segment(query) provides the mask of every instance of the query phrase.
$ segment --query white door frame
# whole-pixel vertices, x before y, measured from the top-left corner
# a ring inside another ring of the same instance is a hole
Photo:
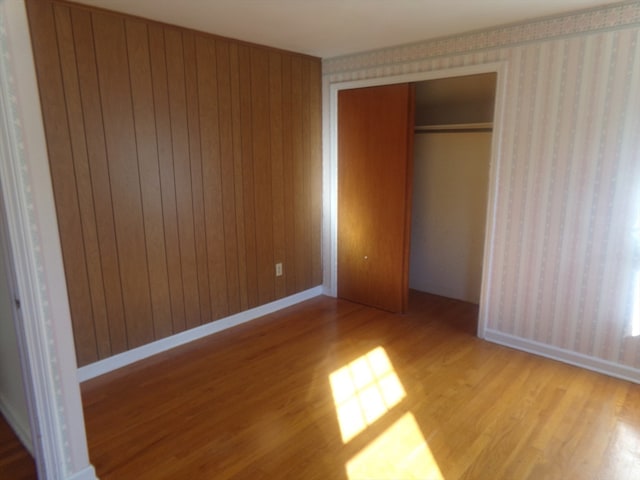
[[[337,270],[338,194],[338,94],[340,90],[438,79],[486,73],[497,73],[495,108],[493,126],[491,159],[489,176],[488,199],[483,259],[482,283],[477,335],[484,339],[488,316],[488,303],[491,286],[491,270],[493,265],[495,228],[495,216],[497,201],[501,137],[503,129],[503,111],[505,102],[507,61],[500,61],[462,67],[438,70],[331,83],[328,77],[323,78],[323,240],[323,286],[325,295],[337,297]]]
[[[39,478],[67,480],[95,480],[95,472],[89,462],[67,293],[39,97],[25,5],[24,0],[0,0],[0,182],[5,208],[9,248],[15,274],[16,293],[21,305],[21,320],[17,326],[30,414],[34,451]]]

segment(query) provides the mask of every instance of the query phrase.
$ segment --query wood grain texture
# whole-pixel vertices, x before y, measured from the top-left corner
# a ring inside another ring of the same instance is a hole
[[[180,264],[182,272],[183,289],[185,302],[185,320],[186,328],[197,326],[200,322],[200,306],[197,273],[193,211],[190,152],[189,145],[189,129],[187,117],[185,71],[186,67],[184,55],[184,35],[182,31],[175,29],[165,29],[165,51],[167,70],[169,105],[173,158],[173,163],[177,212],[179,245],[181,258]]]
[[[222,190],[222,200],[224,224],[224,241],[228,310],[229,315],[241,311],[241,301],[239,271],[239,265],[240,261],[238,253],[240,249],[236,205],[236,181],[231,181],[235,176],[234,153],[234,133],[230,63],[229,42],[216,41],[215,48],[211,50],[211,55],[216,57],[217,77],[211,81],[217,86],[219,140],[221,168]]]
[[[157,132],[158,156],[162,198],[160,208],[162,208],[171,304],[172,333],[177,333],[185,329],[185,303],[182,280],[181,255],[178,228],[175,179],[174,175],[171,122],[170,117],[165,46],[164,29],[156,25],[149,25],[149,39],[152,73],[153,93],[155,108],[155,120]]]
[[[133,21],[126,21],[126,29],[129,65],[139,170],[141,179],[141,189],[148,270],[153,318],[154,338],[161,338],[171,333],[171,311],[166,246],[164,232],[157,134],[153,96],[151,64],[147,26],[143,22]]]
[[[120,277],[124,306],[127,340],[129,348],[139,346],[153,340],[153,330],[147,256],[141,194],[141,187],[135,131],[124,19],[107,14],[94,14],[92,18],[98,75],[101,96],[107,154],[109,165],[109,180],[113,194],[112,200],[120,269]]]
[[[287,295],[296,291],[296,271],[295,240],[295,215],[296,211],[294,185],[294,164],[293,141],[294,134],[283,138],[283,176],[285,244],[284,263],[289,267],[284,269],[285,291]],[[292,133],[296,120],[293,109],[293,97],[292,58],[282,58],[283,118],[283,131]]]
[[[317,206],[321,189],[320,60],[310,57],[249,44],[129,16],[56,0],[27,0],[28,5],[74,329],[78,363],[83,365],[303,290],[320,284],[320,211]],[[284,277],[275,278],[275,261],[284,262]],[[294,61],[298,67],[294,86],[289,67]],[[290,89],[294,89],[296,101],[293,109]]]
[[[106,315],[105,294],[98,239],[90,170],[79,81],[78,68],[70,10],[64,6],[54,5],[54,11],[67,113],[72,152],[72,156],[78,200],[87,269],[88,287],[90,293],[98,356],[108,356],[111,352],[108,323]]]
[[[310,161],[308,168],[309,172],[310,224],[310,241],[312,268],[310,285],[321,284],[323,279],[322,258],[322,237],[321,224],[312,220],[322,216],[322,183],[314,180],[322,177],[322,163]],[[322,157],[322,138],[314,133],[322,130],[322,65],[316,61],[306,60],[309,67],[309,75],[307,79],[309,83],[309,143],[309,159]]]
[[[640,466],[640,409],[640,386],[482,341],[474,336],[478,309],[475,305],[412,291],[407,315],[392,314],[346,301],[321,297],[82,384],[90,457],[101,479],[213,478],[220,479],[268,478],[349,479],[346,468],[368,447],[382,440],[408,413],[415,419],[422,448],[432,455],[441,477],[448,480],[467,479],[632,479]],[[348,442],[342,439],[329,377],[333,372],[381,347],[406,395]],[[400,469],[390,478],[413,478]],[[402,465],[401,457],[388,458],[397,467]]]
[[[196,53],[196,43],[195,35],[186,31],[183,35],[185,67],[188,127],[190,160],[191,160],[191,194],[193,209],[193,214],[197,279],[200,304],[200,315],[197,322],[191,325],[197,325],[212,319],[212,306],[210,300],[210,291],[207,261],[208,257],[207,232],[206,232],[204,192],[206,183],[203,176],[202,137],[201,131],[204,131],[203,135],[217,139],[219,135],[215,127],[212,132],[206,132],[200,122],[200,101],[201,97],[198,80],[198,65]],[[202,97],[214,97],[206,88],[202,93]],[[215,68],[215,57],[208,62]],[[224,241],[220,240],[219,244],[224,245]],[[215,105],[210,110],[215,112]],[[219,190],[214,187],[210,190]]]
[[[233,146],[234,180],[236,215],[236,225],[238,250],[246,253],[247,249],[245,222],[246,214],[245,214],[243,162],[243,133],[248,136],[249,132],[243,130],[241,116],[239,46],[231,41],[229,47],[229,70],[231,89],[232,114],[231,121],[233,128]],[[247,278],[247,256],[240,254],[238,258],[239,284],[240,306],[241,310],[249,309]]]
[[[251,84],[253,144],[254,148],[253,157],[256,227],[256,247],[257,269],[256,273],[258,292],[258,304],[263,304],[275,299],[275,288],[274,249],[273,236],[274,222],[272,190],[272,163],[270,139],[271,135],[270,113],[269,56],[269,51],[253,48],[251,52]]]
[[[4,479],[19,480],[37,480],[37,473],[35,463],[33,459],[21,443],[4,418],[0,414],[0,478]]]
[[[291,109],[292,121],[291,126],[293,133],[291,140],[292,177],[291,182],[293,207],[294,269],[295,289],[302,289],[305,284],[305,272],[304,268],[305,262],[304,227],[305,221],[306,201],[304,193],[304,163],[300,161],[304,154],[304,146],[302,140],[304,132],[303,125],[304,118],[303,93],[302,59],[294,57],[291,61]]]
[[[51,176],[54,190],[56,194],[56,210],[61,239],[62,252],[68,284],[75,286],[68,291],[78,362],[89,363],[98,359],[98,354],[92,308],[77,187],[75,181],[75,175],[68,117],[57,41],[56,24],[52,3],[32,1],[27,4],[38,78],[48,80],[39,84],[42,102],[42,112],[49,156],[57,160],[51,163]]]
[[[215,43],[206,42],[198,36],[196,48],[197,70],[198,105],[201,139],[200,145],[202,157],[200,178],[193,176],[194,184],[202,183],[203,207],[203,215],[197,223],[199,229],[204,229],[204,256],[199,263],[199,268],[205,267],[206,271],[226,271],[225,242],[224,236],[225,228],[219,228],[223,223],[223,209],[221,165],[219,118],[216,114],[218,109],[217,92],[217,65],[215,53]],[[206,295],[209,305],[207,312],[208,318],[219,318],[228,313],[228,288],[223,274],[212,278],[207,284],[207,291],[202,291],[200,295]]]
[[[310,226],[311,194],[310,182],[311,168],[310,164],[299,160],[310,157],[311,153],[311,146],[310,142],[298,142],[296,150],[299,156],[296,164],[301,166],[298,171],[300,176],[300,189],[299,198],[302,214],[300,218],[298,237],[298,250],[301,256],[299,261],[301,265],[299,279],[302,285],[311,285],[312,269],[306,268],[305,259],[311,258],[311,230]],[[311,72],[310,63],[301,58],[301,65],[300,75],[301,87],[300,92],[301,131],[300,138],[308,138],[311,131],[311,103],[306,100],[311,98],[310,86],[311,78]]]
[[[109,169],[104,131],[104,125],[93,39],[93,29],[90,13],[71,9],[73,24],[79,80],[81,90],[86,139],[97,229],[109,331],[109,339],[112,355],[127,350],[124,310],[113,209],[111,186],[109,180]],[[73,284],[67,276],[67,284]]]
[[[339,120],[338,149],[338,296],[395,312],[405,311],[408,290],[408,272],[411,182],[413,119],[413,88],[407,84],[392,85],[339,91],[338,100],[338,116]]]
[[[283,91],[282,56],[274,52],[269,52],[269,62],[268,83],[270,104],[269,113],[270,134],[269,139],[271,159],[271,180],[273,231],[273,245],[274,263],[282,262],[286,264],[285,259],[286,246],[285,241],[285,209],[283,147],[284,130],[283,125]],[[275,278],[275,298],[283,298],[286,294],[285,273],[281,276]]]
[[[237,48],[240,105],[241,151],[242,185],[244,213],[243,218],[245,236],[247,301],[249,309],[258,305],[258,293],[256,237],[255,180],[254,165],[254,154],[253,115],[251,89],[251,47],[241,45]]]

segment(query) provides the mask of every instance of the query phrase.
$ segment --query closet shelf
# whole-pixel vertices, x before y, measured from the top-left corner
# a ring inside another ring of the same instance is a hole
[[[445,131],[453,130],[454,131],[458,131],[462,130],[464,131],[481,130],[485,131],[487,130],[491,130],[493,126],[493,122],[484,122],[480,123],[471,123],[451,124],[429,125],[423,125],[415,126],[415,131],[418,132]]]

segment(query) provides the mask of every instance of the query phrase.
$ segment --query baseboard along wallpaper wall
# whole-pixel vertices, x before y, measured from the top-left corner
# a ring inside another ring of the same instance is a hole
[[[493,152],[495,192],[493,207],[495,227],[488,237],[494,247],[483,297],[487,329],[514,338],[524,339],[629,368],[640,375],[640,2],[628,2],[607,7],[454,37],[331,59],[323,61],[324,89],[346,82],[501,62],[505,63],[502,122],[496,126],[497,150]]]

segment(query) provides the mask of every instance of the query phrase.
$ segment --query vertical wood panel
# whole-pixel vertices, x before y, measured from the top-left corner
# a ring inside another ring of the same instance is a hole
[[[269,107],[271,170],[273,240],[274,263],[284,262],[284,269],[288,268],[285,259],[285,209],[283,149],[283,97],[282,74],[282,56],[276,52],[269,52],[269,97],[270,103]],[[286,294],[285,275],[275,278],[275,298],[283,298]]]
[[[153,93],[156,118],[158,157],[160,173],[162,205],[171,305],[173,334],[185,330],[185,311],[181,264],[182,258],[179,239],[175,181],[173,164],[172,135],[169,108],[169,100],[165,51],[164,32],[163,27],[155,25],[149,25],[149,42],[153,88]]]
[[[291,67],[291,77],[292,147],[292,180],[294,212],[293,217],[294,251],[295,290],[303,290],[306,286],[306,273],[305,262],[306,244],[305,220],[306,206],[304,177],[305,163],[304,157],[305,153],[302,138],[304,129],[303,125],[304,121],[302,59],[293,57]]]
[[[149,285],[139,176],[127,58],[126,40],[123,19],[111,15],[93,13],[94,37],[103,110],[105,135],[109,165],[111,188],[118,193],[112,197],[126,322],[128,344],[129,348],[145,344],[153,339]]]
[[[255,188],[255,205],[256,257],[258,296],[258,304],[263,304],[275,300],[275,278],[273,240],[272,176],[271,162],[269,96],[269,61],[268,52],[261,49],[251,48],[251,88],[252,112],[253,153]]]
[[[294,171],[294,125],[298,120],[294,119],[292,77],[292,57],[284,57],[282,63],[282,88],[284,93],[283,98],[283,132],[291,132],[283,137],[283,170],[284,212],[285,244],[285,257],[284,273],[286,294],[290,295],[296,291],[296,264],[295,219],[294,214],[295,210]]]
[[[74,330],[77,357],[80,364],[86,364],[95,361],[98,357],[85,258],[82,231],[70,137],[59,56],[57,49],[55,23],[52,4],[33,0],[27,3],[33,46],[36,53],[35,58],[42,104],[43,117],[50,160],[52,181],[56,194],[56,206],[67,282],[75,287],[68,290],[70,307]]]
[[[251,51],[249,47],[242,45],[238,47],[239,72],[242,143],[242,177],[244,200],[244,218],[246,271],[248,308],[258,306],[257,258],[256,251],[256,223],[255,200],[254,165],[254,153],[252,119],[251,74]]]
[[[208,271],[220,273],[211,277],[211,297],[213,318],[225,317],[228,313],[228,302],[226,276],[225,241],[222,187],[217,94],[217,84],[215,46],[215,42],[202,40],[198,42],[198,79],[201,91],[200,102],[201,125],[202,131],[203,172],[206,224],[208,261]]]
[[[109,328],[110,345],[112,354],[120,353],[127,350],[127,339],[125,321],[114,219],[111,186],[109,180],[108,164],[101,102],[93,38],[93,31],[90,13],[80,10],[72,10],[72,15],[77,62],[83,109],[83,114],[94,201],[103,279]],[[69,285],[69,289],[78,288],[74,285]],[[58,194],[56,190],[56,202]]]
[[[234,178],[236,214],[236,228],[238,239],[238,262],[240,305],[242,310],[249,308],[247,270],[246,245],[245,210],[243,172],[243,127],[241,111],[240,64],[238,44],[231,43],[229,48],[232,110]],[[251,132],[245,132],[247,136]]]
[[[90,173],[78,76],[77,63],[70,12],[66,7],[55,5],[54,9],[62,73],[70,135],[76,187],[77,191],[85,257],[87,266],[88,282],[92,308],[92,320],[94,324],[98,359],[110,356],[111,350],[101,265]]]
[[[236,213],[236,185],[234,170],[233,118],[232,108],[229,43],[225,41],[215,40],[216,51],[218,111],[220,143],[220,153],[223,201],[224,231],[225,256],[227,269],[226,274],[229,314],[237,313],[241,310],[240,297],[239,270],[239,249]]]
[[[27,0],[42,99],[47,139],[79,365],[85,364],[303,290],[317,281],[314,264],[320,265],[319,238],[320,212],[315,210],[319,185],[319,118],[313,117],[319,104],[319,60],[246,44],[119,14],[52,0]],[[284,264],[284,276],[275,278],[275,261]]]
[[[310,238],[311,244],[311,281],[309,288],[322,283],[322,255],[321,251],[322,233],[321,229],[322,207],[322,97],[321,64],[308,58],[307,63],[310,69],[309,76],[309,95],[307,99],[310,110],[310,118],[309,133],[305,141],[310,145],[310,172],[309,179],[311,208],[309,215],[311,226]]]
[[[147,257],[149,266],[149,278],[155,338],[163,338],[172,333],[171,311],[164,231],[156,130],[147,27],[143,22],[128,20],[126,26],[128,53],[137,150],[140,176]]]
[[[170,119],[171,125],[178,225],[178,231],[184,296],[185,300],[185,317],[187,329],[200,324],[200,313],[194,231],[193,206],[191,194],[191,170],[187,121],[185,71],[183,36],[180,30],[168,27],[164,29],[167,67]]]
[[[312,287],[312,265],[306,260],[311,258],[311,246],[312,242],[311,235],[312,221],[311,217],[312,205],[311,197],[312,193],[311,185],[312,147],[310,142],[300,140],[300,145],[298,162],[301,163],[300,173],[301,177],[300,220],[300,233],[301,249],[300,270],[303,276],[300,288],[304,289]],[[299,138],[303,139],[310,138],[311,128],[311,105],[309,100],[311,95],[311,70],[310,63],[305,59],[301,59],[301,98],[300,102],[301,112],[301,123],[302,131]]]
[[[196,56],[195,35],[186,31],[183,35],[187,103],[189,148],[191,163],[191,189],[196,255],[197,278],[200,307],[199,316],[196,323],[191,326],[212,320],[212,314],[209,289],[210,285],[207,265],[208,253],[204,198],[205,185],[207,190],[212,187],[204,183],[203,172],[203,163],[201,141],[200,106],[199,102],[200,98],[198,80],[198,66],[196,62]],[[215,94],[205,89],[202,93],[202,98],[210,98],[215,99]],[[203,132],[205,138],[213,137],[217,139],[217,130],[212,132]],[[212,278],[214,284],[218,276]]]

